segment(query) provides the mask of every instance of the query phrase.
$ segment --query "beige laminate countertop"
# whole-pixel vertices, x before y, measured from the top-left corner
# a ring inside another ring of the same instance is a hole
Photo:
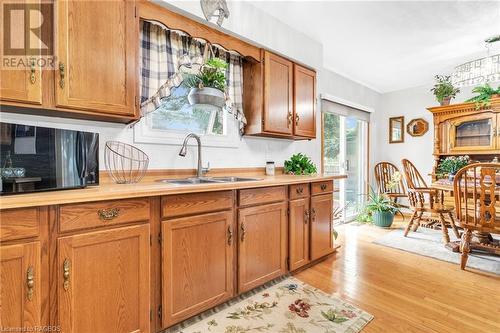
[[[245,177],[252,177],[262,179],[257,181],[251,181],[228,183],[196,184],[197,185],[177,185],[159,182],[154,181],[165,177],[158,177],[149,176],[144,178],[141,182],[134,184],[123,184],[105,183],[98,186],[90,186],[84,189],[65,190],[12,195],[0,197],[0,209],[7,209],[38,206],[42,206],[62,204],[131,198],[186,193],[240,189],[293,184],[338,179],[348,177],[345,175],[325,175],[303,176],[286,175],[266,176],[261,174],[255,175],[244,174]]]

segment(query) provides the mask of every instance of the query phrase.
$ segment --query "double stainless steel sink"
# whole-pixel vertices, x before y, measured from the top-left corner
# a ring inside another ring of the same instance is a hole
[[[193,177],[189,178],[171,179],[160,179],[156,182],[170,183],[168,184],[185,185],[207,184],[218,183],[232,183],[237,182],[258,181],[263,179],[255,178],[242,177],[232,176],[225,177]]]

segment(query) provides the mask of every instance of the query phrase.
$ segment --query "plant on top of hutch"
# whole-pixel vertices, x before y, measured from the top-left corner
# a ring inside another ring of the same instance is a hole
[[[472,161],[490,161],[500,156],[500,98],[492,97],[490,101],[489,105],[483,105],[477,108],[476,103],[465,103],[427,108],[433,114],[434,132],[434,146],[433,153],[435,162],[433,169],[433,179],[436,179],[439,172],[438,167],[441,160],[449,156],[455,156],[468,155]]]
[[[487,82],[486,84],[479,86],[473,88],[472,92],[480,95],[472,97],[465,102],[474,102],[478,111],[482,107],[486,107],[490,106],[492,96],[493,97],[500,97],[500,86],[496,89],[492,88]]]
[[[451,81],[451,77],[449,76],[436,75],[435,77],[436,83],[431,90],[435,95],[437,100],[442,106],[450,104],[450,100],[456,96],[456,94],[460,92],[459,88],[454,87]]]

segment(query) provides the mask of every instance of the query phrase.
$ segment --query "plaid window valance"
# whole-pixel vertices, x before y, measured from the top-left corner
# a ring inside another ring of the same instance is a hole
[[[162,104],[162,99],[170,96],[172,89],[179,86],[183,81],[182,68],[202,65],[205,60],[212,55],[224,60],[229,64],[226,72],[227,88],[226,93],[228,97],[225,109],[234,116],[239,123],[241,133],[246,123],[246,119],[243,112],[242,103],[242,87],[243,81],[242,72],[242,59],[239,54],[227,51],[218,46],[209,44],[204,40],[194,38],[182,32],[169,29],[154,22],[141,20],[141,48],[140,52],[141,78],[141,112],[143,116],[157,109]]]

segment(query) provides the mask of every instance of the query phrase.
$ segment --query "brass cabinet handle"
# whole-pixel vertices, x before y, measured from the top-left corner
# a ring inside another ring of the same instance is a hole
[[[320,188],[321,188],[322,191],[325,191],[327,189],[327,185],[325,184],[321,184]]]
[[[68,258],[66,258],[63,263],[63,287],[66,292],[69,288],[70,280],[70,262]]]
[[[288,122],[287,127],[288,127],[292,124],[293,116],[292,112],[290,110],[288,113]]]
[[[119,216],[119,214],[120,210],[117,208],[110,208],[108,209],[99,209],[97,213],[98,213],[99,219],[103,220],[104,221],[108,221],[113,219]]]
[[[30,65],[30,80],[31,84],[35,84],[36,83],[36,79],[35,72],[36,72],[35,67],[35,61],[36,60],[32,59]]]
[[[27,270],[27,277],[26,281],[27,291],[27,299],[30,301],[32,301],[34,292],[34,288],[35,284],[34,279],[34,270],[33,266],[29,266]]]
[[[303,193],[303,189],[301,186],[300,188],[296,188],[296,193],[298,194],[302,194]]]
[[[307,224],[309,219],[309,212],[308,210],[304,210],[304,224]]]
[[[245,228],[244,223],[241,223],[240,227],[241,235],[240,234],[241,242],[243,242],[244,241],[246,232]]]
[[[65,67],[64,63],[60,62],[59,64],[60,78],[59,85],[61,89],[64,89],[65,83]]]
[[[295,126],[298,126],[300,118],[298,114],[296,114],[295,121]]]
[[[314,221],[315,221],[316,216],[316,212],[314,208],[312,208],[311,213],[311,220]]]
[[[233,244],[232,243],[233,234],[231,226],[228,226],[227,230],[228,234],[228,239],[227,241],[229,246]]]

